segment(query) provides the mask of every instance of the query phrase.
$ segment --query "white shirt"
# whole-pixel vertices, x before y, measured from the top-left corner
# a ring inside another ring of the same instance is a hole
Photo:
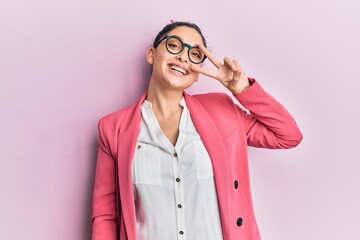
[[[211,160],[205,147],[193,123],[183,97],[180,104],[183,108],[180,120],[179,133],[175,148],[162,131],[153,112],[151,103],[145,100],[142,106],[142,118],[139,135],[133,161],[133,185],[136,214],[138,240],[223,240],[220,216]]]

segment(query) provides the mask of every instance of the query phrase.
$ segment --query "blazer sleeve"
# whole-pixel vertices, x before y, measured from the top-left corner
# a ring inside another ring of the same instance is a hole
[[[99,140],[99,146],[96,167],[94,190],[93,194],[92,213],[92,224],[93,228],[92,233],[92,240],[116,240],[118,235],[117,230],[116,197],[116,181],[115,162],[110,150],[109,144],[104,135],[103,123],[101,119],[98,124]]]
[[[248,78],[252,84],[252,86],[243,92],[233,96],[251,113],[249,114],[237,105],[235,104],[237,112],[241,115],[244,120],[244,126],[247,139],[247,144],[250,146],[274,149],[286,149],[296,147],[301,142],[303,137],[295,121],[288,111],[268,93],[264,91],[257,81],[252,78]]]

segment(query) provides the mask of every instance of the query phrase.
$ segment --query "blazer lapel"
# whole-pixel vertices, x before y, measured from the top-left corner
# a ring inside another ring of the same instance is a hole
[[[223,235],[223,239],[230,239],[230,230],[229,221],[227,221],[228,216],[230,216],[230,211],[229,196],[231,184],[227,176],[229,172],[229,166],[228,162],[226,158],[226,154],[222,139],[214,123],[211,119],[217,116],[209,116],[205,110],[203,105],[194,97],[184,92],[185,99],[193,121],[196,128],[210,156],[213,166],[214,176],[218,199],[221,218]]]
[[[146,92],[140,99],[140,100],[131,107],[130,107],[125,116],[119,133],[118,148],[118,171],[119,189],[121,202],[123,206],[127,206],[121,208],[121,213],[123,217],[127,235],[127,240],[136,240],[136,223],[134,199],[133,193],[132,170],[132,164],[134,155],[134,151],[138,137],[140,129],[141,113],[141,106],[146,96]]]

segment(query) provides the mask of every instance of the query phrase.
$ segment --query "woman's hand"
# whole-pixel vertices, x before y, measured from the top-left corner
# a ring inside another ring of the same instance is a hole
[[[213,78],[219,81],[229,90],[235,95],[240,93],[250,87],[250,83],[247,76],[242,71],[238,62],[227,57],[224,58],[224,63],[221,63],[202,43],[199,47],[210,61],[213,63],[218,70],[216,71],[208,70],[192,64],[191,67],[192,70]]]

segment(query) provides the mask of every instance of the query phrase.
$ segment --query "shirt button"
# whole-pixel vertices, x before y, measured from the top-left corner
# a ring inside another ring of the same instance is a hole
[[[234,184],[235,189],[238,189],[238,181],[236,180],[235,179]]]
[[[141,145],[138,145],[137,148],[140,149],[141,147]]]
[[[178,156],[176,152],[172,155],[175,157],[177,157]]]
[[[183,231],[179,231],[179,234],[182,235],[185,233]]]
[[[180,182],[180,178],[176,178],[176,182]]]
[[[182,208],[182,205],[180,204],[177,205],[178,208]]]
[[[243,219],[242,218],[238,218],[237,221],[237,226],[241,226],[243,223]]]

